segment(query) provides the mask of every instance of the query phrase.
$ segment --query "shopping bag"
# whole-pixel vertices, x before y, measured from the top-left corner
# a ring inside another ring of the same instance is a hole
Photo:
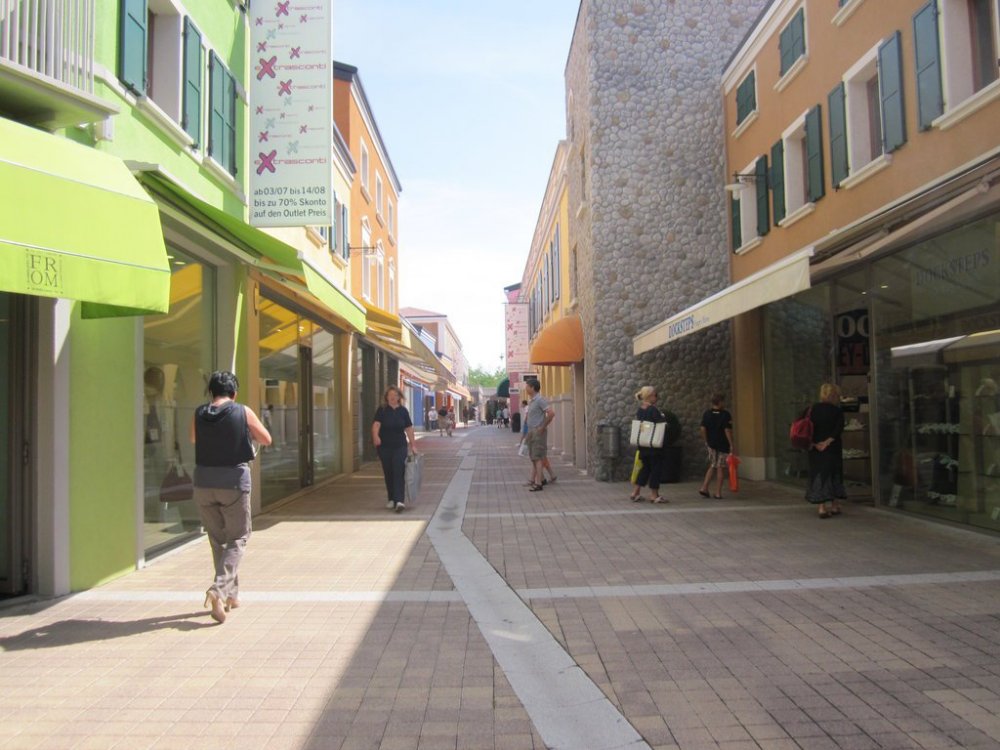
[[[731,491],[736,492],[739,490],[738,467],[740,463],[740,459],[734,454],[729,454],[727,460],[729,475],[729,487]]]
[[[517,452],[520,457],[529,457],[529,449],[526,441],[523,441],[519,444]]]
[[[172,502],[181,502],[193,499],[193,480],[181,464],[175,461],[171,463],[170,467],[161,482],[160,491],[160,501],[165,503]]]
[[[790,429],[789,436],[792,447],[797,449],[806,450],[810,449],[813,441],[813,424],[811,418],[811,406],[803,416],[792,422]]]
[[[413,504],[418,496],[422,480],[423,454],[410,453],[407,457],[405,465],[404,476],[405,491],[406,503]]]
[[[635,485],[640,471],[642,467],[642,461],[640,457],[639,451],[636,451],[634,459],[633,466],[630,478],[630,482]]]
[[[630,435],[630,444],[640,447],[649,448],[662,448],[665,434],[666,422],[661,422],[655,423],[650,421],[634,419],[632,423]]]

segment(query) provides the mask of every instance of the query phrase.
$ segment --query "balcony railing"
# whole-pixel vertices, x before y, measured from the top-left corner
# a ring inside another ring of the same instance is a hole
[[[0,0],[0,64],[7,62],[13,63],[39,75],[91,95],[94,88],[94,0]]]

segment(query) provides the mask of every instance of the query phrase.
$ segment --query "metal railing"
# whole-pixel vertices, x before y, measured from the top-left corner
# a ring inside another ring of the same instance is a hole
[[[93,93],[94,69],[94,0],[0,0],[0,61],[9,61],[36,73],[87,93]]]

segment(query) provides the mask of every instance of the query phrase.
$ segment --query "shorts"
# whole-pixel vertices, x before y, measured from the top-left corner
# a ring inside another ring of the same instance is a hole
[[[529,432],[526,436],[525,441],[528,446],[528,456],[533,461],[539,461],[547,457],[547,436],[545,432]]]
[[[729,453],[720,451],[709,447],[707,450],[709,468],[726,468],[729,455]]]

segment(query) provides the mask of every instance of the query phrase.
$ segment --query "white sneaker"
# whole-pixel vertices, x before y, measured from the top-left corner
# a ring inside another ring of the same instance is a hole
[[[395,510],[397,513],[400,512],[405,509],[405,503],[403,502],[398,502],[395,506]]]
[[[386,505],[386,508],[391,510],[395,508],[396,504],[392,501],[388,501]]]

